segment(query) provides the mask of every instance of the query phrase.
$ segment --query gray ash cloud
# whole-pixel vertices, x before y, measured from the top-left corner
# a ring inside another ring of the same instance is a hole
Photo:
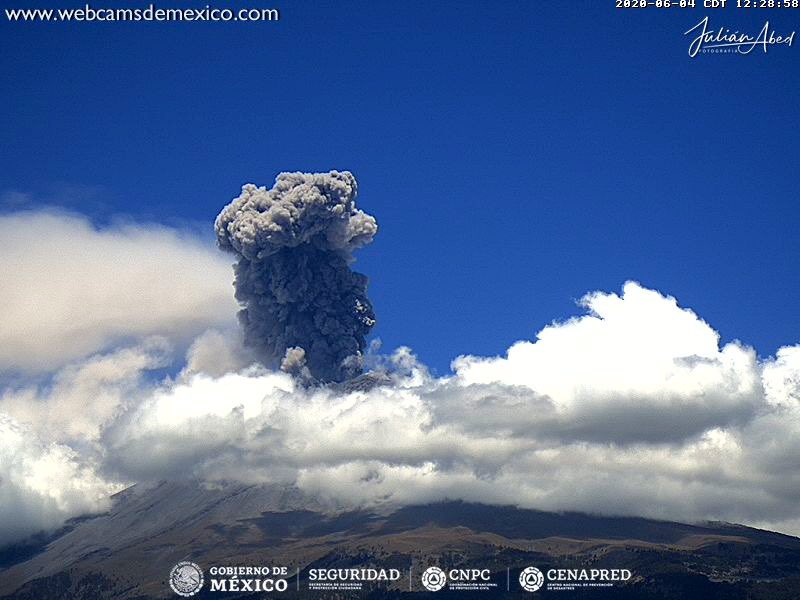
[[[239,319],[244,329],[245,344],[254,349],[263,363],[271,367],[282,366],[291,372],[304,373],[319,381],[345,381],[361,373],[366,337],[376,321],[367,293],[367,277],[350,269],[354,251],[371,242],[377,231],[377,223],[373,217],[356,208],[357,183],[352,173],[332,171],[328,173],[280,173],[271,189],[250,184],[243,186],[241,195],[222,210],[214,223],[219,246],[239,256],[235,268],[235,296],[242,306]]]

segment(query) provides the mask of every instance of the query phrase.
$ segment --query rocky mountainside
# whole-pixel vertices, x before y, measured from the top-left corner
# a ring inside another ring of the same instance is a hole
[[[674,598],[777,599],[800,598],[800,538],[729,524],[692,525],[636,518],[608,518],[575,513],[553,513],[459,502],[449,502],[382,511],[349,511],[315,502],[293,488],[233,485],[211,488],[192,483],[167,483],[149,487],[137,486],[119,493],[109,513],[75,521],[49,538],[42,536],[0,551],[0,599],[143,599],[175,597],[167,582],[172,565],[187,559],[205,568],[212,565],[284,565],[292,576],[289,591],[269,597],[333,597],[307,590],[306,572],[313,567],[394,567],[405,573],[401,582],[370,587],[355,595],[376,598],[416,595],[472,597],[531,595],[507,584],[526,566],[535,565],[543,571],[553,568],[626,568],[633,572],[632,580],[612,588],[552,592],[544,589],[535,593],[540,596],[602,598]],[[419,574],[428,566],[490,569],[502,584],[494,592],[426,592],[419,586]],[[265,598],[265,594],[213,593],[205,587],[195,598]]]

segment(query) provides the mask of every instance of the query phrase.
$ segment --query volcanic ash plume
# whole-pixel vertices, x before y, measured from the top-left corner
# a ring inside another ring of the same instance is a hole
[[[365,338],[375,323],[374,313],[366,294],[367,277],[349,268],[355,250],[371,242],[377,231],[376,220],[355,207],[357,184],[352,173],[332,171],[328,173],[280,173],[272,189],[246,184],[241,194],[218,215],[215,226],[219,247],[236,253],[239,259],[235,267],[235,296],[242,306],[239,317],[244,329],[246,345],[254,348],[267,366],[280,366],[293,372],[307,372],[318,381],[343,381],[361,373]]]

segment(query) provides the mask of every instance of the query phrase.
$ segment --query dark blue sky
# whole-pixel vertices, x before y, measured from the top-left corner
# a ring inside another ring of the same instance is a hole
[[[767,17],[778,31],[800,30],[800,10],[749,11],[616,10],[612,1],[540,2],[280,2],[280,23],[0,23],[1,96],[0,101],[0,192],[29,192],[104,220],[118,214],[167,223],[205,222],[210,242],[213,218],[246,181],[270,186],[277,171],[349,169],[360,179],[360,206],[377,217],[382,228],[372,247],[363,250],[356,266],[369,276],[384,348],[408,344],[442,373],[459,353],[494,354],[552,321],[578,313],[573,300],[591,289],[618,290],[627,278],[674,295],[720,331],[724,340],[739,338],[768,356],[780,345],[800,342],[798,249],[798,103],[800,47],[782,47],[745,56],[688,56],[684,32],[710,13],[712,25],[758,31]],[[144,3],[108,1],[104,6],[137,6]],[[40,3],[36,6],[76,6],[81,3]]]

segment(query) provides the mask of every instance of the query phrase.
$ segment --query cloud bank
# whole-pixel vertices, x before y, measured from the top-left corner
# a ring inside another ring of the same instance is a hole
[[[621,295],[593,293],[583,299],[587,315],[543,328],[535,341],[517,342],[503,358],[460,357],[453,362],[453,376],[434,379],[406,348],[398,351],[388,361],[392,384],[352,393],[298,388],[287,375],[256,371],[233,373],[217,378],[199,374],[159,390],[108,431],[104,441],[114,473],[132,479],[191,476],[209,480],[294,483],[314,494],[353,505],[400,504],[455,498],[551,510],[571,510],[689,520],[719,519],[779,525],[799,516],[800,474],[794,462],[800,448],[800,348],[783,348],[775,359],[759,362],[753,350],[733,342],[720,348],[716,331],[690,311],[679,307],[674,299],[629,282]],[[158,453],[147,452],[157,443]]]
[[[47,380],[17,381],[0,392],[0,544],[61,525],[69,517],[105,510],[109,493],[134,482],[172,478],[293,484],[316,496],[346,506],[400,505],[453,498],[550,510],[575,510],[617,515],[636,515],[689,521],[721,518],[800,534],[800,346],[780,348],[775,357],[759,359],[753,349],[736,342],[722,345],[713,327],[671,297],[629,281],[620,293],[593,292],[583,298],[584,315],[544,327],[533,339],[517,342],[501,357],[456,357],[450,376],[434,378],[406,347],[388,356],[367,355],[366,364],[382,384],[355,391],[340,385],[307,388],[287,373],[253,365],[235,338],[210,326],[218,319],[215,309],[198,321],[184,322],[186,302],[204,303],[190,291],[146,325],[137,322],[141,308],[110,293],[110,314],[131,313],[109,325],[99,322],[95,341],[78,350],[51,353]],[[191,254],[198,262],[180,262],[184,271],[208,270],[213,250],[196,243]],[[60,311],[66,295],[54,290],[38,296],[39,312]],[[174,339],[197,329],[183,362],[173,361]],[[58,277],[63,264],[51,258],[35,267],[39,278]],[[176,240],[177,232],[138,230],[134,239]],[[69,224],[97,242],[114,243],[81,220]],[[22,296],[3,290],[9,312],[23,314]],[[36,345],[29,340],[22,353],[35,371]],[[54,340],[70,338],[47,314]],[[97,248],[91,245],[85,257],[65,264],[91,264]],[[47,223],[52,215],[27,216],[24,223]],[[127,235],[114,230],[114,241],[127,246]],[[186,281],[209,279],[209,275],[185,273]],[[173,375],[153,377],[168,364]],[[118,270],[139,269],[126,261]],[[173,308],[182,314],[170,326]],[[122,282],[135,276],[119,274]]]
[[[0,268],[0,348],[0,372],[45,373],[125,341],[163,334],[178,343],[188,342],[209,327],[228,323],[237,306],[231,296],[230,261],[192,235],[156,225],[120,225],[102,229],[95,228],[85,217],[50,211],[28,211],[0,215],[0,241],[3,247]]]
[[[0,413],[0,546],[17,541],[41,530],[52,530],[61,526],[70,517],[100,512],[110,506],[109,495],[120,489],[119,485],[104,480],[93,465],[69,446],[45,442],[7,415]]]

